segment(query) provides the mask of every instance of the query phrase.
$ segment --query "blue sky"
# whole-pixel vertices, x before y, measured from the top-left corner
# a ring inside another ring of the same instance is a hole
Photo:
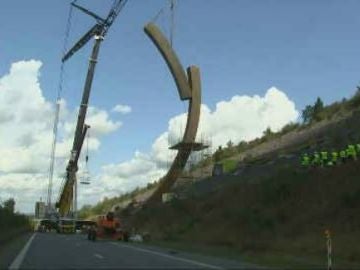
[[[356,0],[316,0],[289,1],[285,0],[178,0],[176,9],[174,46],[184,66],[195,64],[201,68],[203,93],[203,103],[213,110],[219,101],[230,100],[234,95],[263,96],[270,87],[274,86],[284,92],[296,105],[299,112],[305,105],[313,102],[318,95],[327,103],[352,95],[360,81],[358,64],[360,59],[360,18],[358,14],[360,2]],[[123,162],[132,158],[135,151],[149,152],[155,139],[168,128],[169,119],[186,111],[187,105],[179,101],[175,86],[164,62],[153,45],[143,32],[142,27],[155,16],[160,9],[169,3],[164,0],[129,0],[108,34],[101,49],[90,101],[91,105],[108,111],[111,118],[122,122],[122,128],[105,136],[92,160],[95,170],[106,164]],[[36,59],[42,62],[40,82],[43,94],[47,100],[54,101],[57,89],[61,54],[68,11],[70,1],[54,0],[50,1],[40,0],[25,1],[15,0],[3,0],[0,4],[0,77],[7,73],[12,63],[22,60]],[[89,44],[66,63],[65,85],[62,97],[66,100],[70,109],[76,108],[80,101],[91,45]],[[70,46],[93,24],[93,20],[79,11],[74,11],[69,42]],[[112,0],[90,1],[79,0],[78,3],[105,16]],[[109,112],[117,104],[131,105],[132,113],[125,115]],[[164,29],[169,27],[169,19],[163,16],[156,22]]]

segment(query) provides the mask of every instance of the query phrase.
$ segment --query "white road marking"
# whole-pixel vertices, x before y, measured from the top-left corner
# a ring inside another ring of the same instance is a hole
[[[203,263],[188,259],[177,257],[159,252],[154,251],[137,247],[132,246],[124,244],[112,243],[111,244],[121,247],[125,247],[136,250],[151,254],[156,255],[163,257],[180,261],[196,265],[201,266],[206,268],[217,269],[219,270],[224,268],[208,264]]]
[[[102,255],[95,253],[94,256],[100,259],[104,259],[104,257]]]
[[[30,247],[30,246],[36,235],[36,233],[34,233],[28,241],[20,252],[11,264],[9,268],[10,269],[19,269]]]

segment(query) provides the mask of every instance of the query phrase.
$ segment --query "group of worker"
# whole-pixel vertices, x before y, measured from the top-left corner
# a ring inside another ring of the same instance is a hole
[[[353,160],[355,161],[357,160],[357,156],[360,155],[360,144],[349,144],[346,149],[339,151],[341,152],[333,151],[330,153],[326,151],[318,152],[314,152],[314,154],[312,155],[305,153],[302,157],[301,161],[301,165],[304,167],[309,167],[311,166],[318,167],[316,166],[325,167],[325,166],[330,167],[336,165],[340,163],[345,163],[349,160]]]

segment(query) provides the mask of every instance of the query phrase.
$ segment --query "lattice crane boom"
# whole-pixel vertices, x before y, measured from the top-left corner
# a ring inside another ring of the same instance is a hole
[[[70,57],[83,47],[92,37],[96,35],[101,36],[104,38],[108,31],[111,26],[120,12],[128,0],[116,0],[113,5],[106,19],[104,19],[96,14],[81,6],[74,3],[71,4],[80,10],[85,13],[91,16],[97,20],[97,23],[82,37],[79,40],[64,56],[62,59],[63,62],[67,61]]]
[[[78,116],[75,132],[73,144],[71,152],[71,156],[66,169],[66,176],[65,183],[61,191],[57,207],[61,216],[65,216],[70,212],[74,194],[74,187],[76,183],[76,173],[78,169],[78,161],[86,134],[88,127],[85,123],[85,120],[88,106],[94,74],[101,43],[110,27],[125,4],[128,0],[116,0],[113,5],[106,19],[104,19],[92,12],[76,4],[72,3],[72,5],[87,14],[95,18],[97,22],[85,35],[81,37],[77,43],[66,53],[62,59],[62,63],[67,60],[85,45],[93,36],[95,39],[91,55],[89,61],[89,65],[80,106]],[[73,212],[77,212],[75,208]],[[76,202],[74,206],[76,209]]]

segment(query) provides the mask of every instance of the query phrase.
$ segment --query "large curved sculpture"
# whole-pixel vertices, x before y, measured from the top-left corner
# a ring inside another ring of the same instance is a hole
[[[156,25],[152,23],[150,23],[145,26],[144,30],[160,52],[167,64],[175,81],[179,94],[181,100],[189,100],[189,104],[188,111],[186,128],[181,142],[170,148],[178,151],[176,156],[169,170],[160,182],[159,186],[146,202],[147,203],[157,202],[161,201],[162,194],[168,192],[182,172],[192,151],[203,149],[203,145],[195,142],[195,139],[199,122],[201,101],[201,87],[200,72],[199,68],[195,66],[191,66],[187,68],[187,72],[184,70],[176,54],[167,40]]]

